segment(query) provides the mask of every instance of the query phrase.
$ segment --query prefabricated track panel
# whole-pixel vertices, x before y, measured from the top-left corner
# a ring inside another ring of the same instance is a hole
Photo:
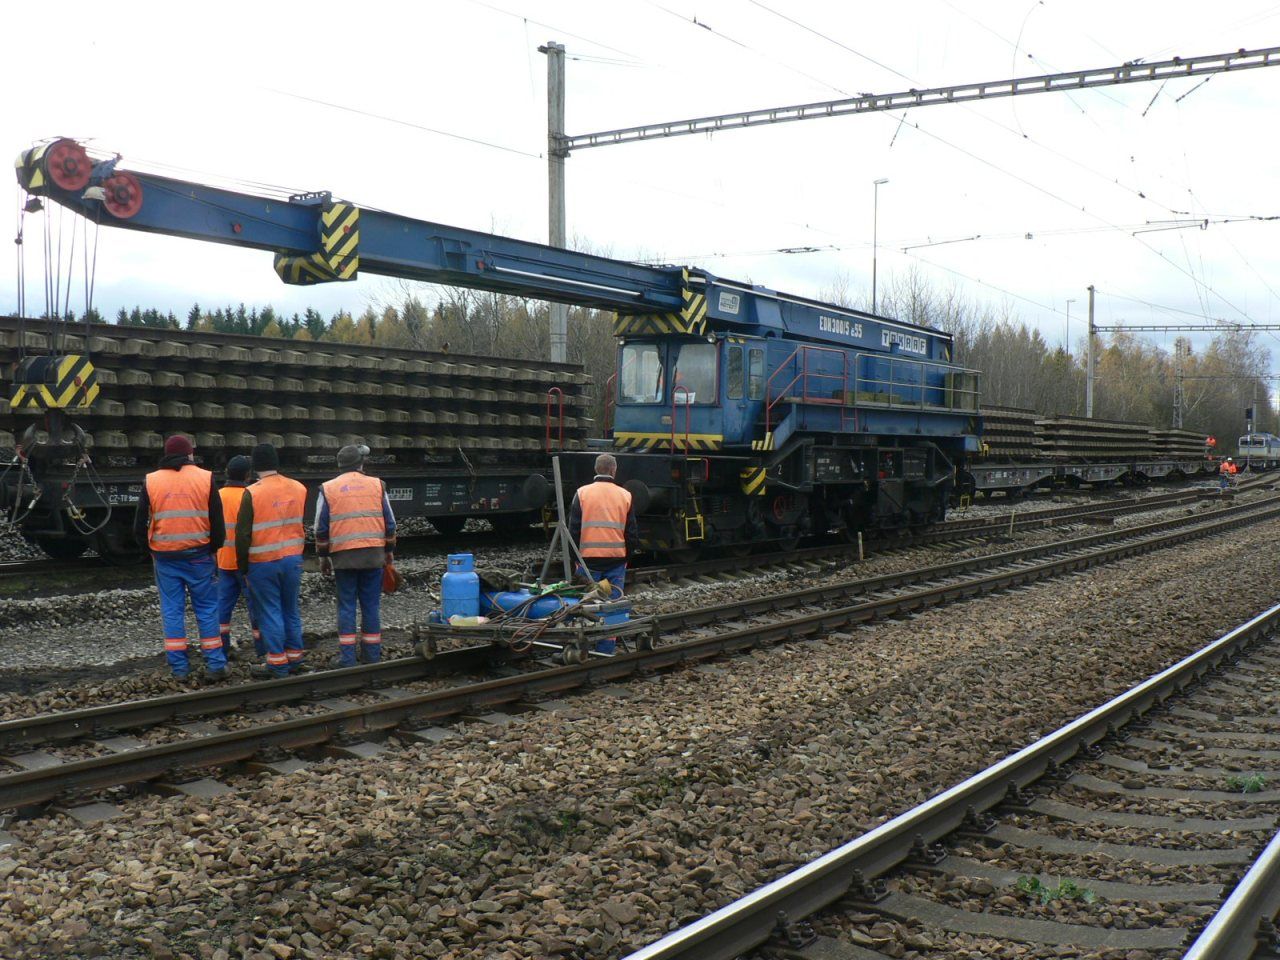
[[[102,394],[89,411],[73,411],[73,418],[91,437],[91,452],[101,470],[153,464],[167,434],[180,431],[194,437],[202,463],[215,468],[259,442],[272,441],[281,451],[283,464],[293,467],[330,465],[337,448],[348,443],[367,443],[377,463],[418,470],[443,458],[471,463],[513,464],[540,461],[550,432],[552,448],[580,449],[593,426],[586,414],[589,379],[578,366],[334,343],[81,323],[61,325],[59,342],[51,343],[54,326],[45,321],[0,318],[0,369],[7,373],[23,352],[88,353],[96,368]],[[0,401],[0,446],[8,446],[36,417],[9,411],[6,388]]]
[[[1007,406],[983,406],[980,411],[983,426],[982,441],[986,448],[985,455],[991,458],[1030,458],[1038,454],[1037,414],[1033,409]]]
[[[1127,422],[1061,416],[1037,420],[1040,455],[1056,459],[1095,458],[1114,459],[1151,457],[1156,451],[1150,428],[1146,425]]]

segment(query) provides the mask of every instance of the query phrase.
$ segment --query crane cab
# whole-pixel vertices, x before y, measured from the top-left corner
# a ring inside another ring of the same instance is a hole
[[[737,445],[750,445],[755,424],[760,416],[765,393],[766,345],[764,339],[722,335],[699,337],[660,337],[627,339],[620,344],[614,397],[613,440],[618,448],[640,450],[709,451]]]

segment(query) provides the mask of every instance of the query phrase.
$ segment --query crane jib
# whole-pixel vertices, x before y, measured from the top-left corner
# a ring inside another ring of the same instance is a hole
[[[694,268],[641,264],[423,220],[359,206],[319,192],[276,198],[124,169],[117,158],[94,158],[73,139],[46,141],[22,154],[17,163],[18,181],[29,194],[46,197],[95,221],[127,229],[223,243],[273,253],[273,267],[284,282],[295,284],[351,281],[366,273],[465,287],[613,312],[618,336],[659,335],[704,336],[717,330],[756,332],[934,360],[950,360],[951,337],[942,332],[718,277]]]

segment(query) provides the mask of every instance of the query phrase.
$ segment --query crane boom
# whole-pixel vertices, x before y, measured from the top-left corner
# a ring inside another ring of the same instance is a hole
[[[43,195],[91,219],[119,227],[275,252],[275,268],[285,282],[303,284],[354,279],[359,272],[456,285],[630,313],[679,310],[681,271],[626,262],[387,213],[335,200],[326,192],[297,195],[281,200],[140,172],[119,170],[115,159],[93,162],[74,141],[61,140],[26,151],[18,161],[18,180],[29,193]]]
[[[211,241],[273,252],[276,271],[286,283],[301,284],[353,280],[362,272],[466,287],[616,312],[616,334],[705,334],[710,330],[753,330],[762,335],[783,335],[823,343],[903,352],[934,360],[950,360],[951,336],[942,332],[726,279],[689,267],[644,265],[441,224],[357,206],[320,192],[277,199],[120,168],[118,158],[94,160],[75,140],[61,139],[41,144],[19,155],[17,180],[29,194],[46,197],[97,222],[133,230]]]

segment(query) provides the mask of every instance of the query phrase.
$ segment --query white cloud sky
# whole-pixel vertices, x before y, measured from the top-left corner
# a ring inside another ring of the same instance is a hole
[[[1267,2],[923,0],[892,5],[808,0],[569,0],[285,5],[228,1],[212,6],[138,3],[120,17],[81,1],[59,5],[54,46],[19,28],[0,35],[0,57],[17,83],[0,118],[0,139],[15,153],[36,139],[66,134],[137,163],[188,167],[190,179],[227,178],[317,190],[408,215],[537,240],[546,237],[545,62],[536,45],[554,38],[569,49],[567,130],[571,133],[858,94],[1263,47],[1280,39],[1280,5]],[[976,299],[1007,303],[1054,342],[1063,337],[1065,301],[1072,297],[1072,338],[1080,337],[1088,284],[1098,287],[1098,323],[1155,321],[1209,317],[1245,322],[1280,322],[1280,221],[1131,234],[1149,221],[1280,215],[1273,119],[1280,68],[1196,79],[925,108],[902,115],[874,114],[580,151],[568,160],[569,233],[616,256],[688,260],[719,275],[815,296],[844,273],[855,295],[867,295],[871,269],[872,180],[884,176],[879,212],[880,282],[915,265],[930,278]],[[137,303],[186,312],[191,303],[358,310],[388,289],[383,278],[299,289],[278,283],[268,254],[104,228],[97,259],[96,304],[106,313]],[[41,257],[35,242],[28,245],[27,294],[35,313],[43,309]],[[0,272],[0,310],[17,306],[15,271]],[[345,105],[389,120],[300,100],[290,94]],[[763,253],[808,245],[830,249],[810,254]],[[70,307],[84,309],[79,266]],[[901,251],[904,246],[979,236],[983,238]]]

